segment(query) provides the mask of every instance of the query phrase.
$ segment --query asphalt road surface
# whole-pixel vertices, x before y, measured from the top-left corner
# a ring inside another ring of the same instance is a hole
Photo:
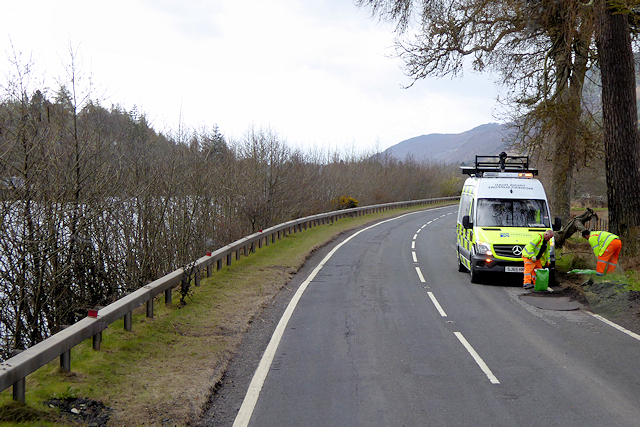
[[[582,309],[568,311],[541,309],[525,301],[520,277],[488,276],[483,284],[470,284],[468,273],[458,273],[455,255],[455,220],[457,206],[412,213],[359,230],[321,254],[321,262],[300,287],[275,333],[254,376],[257,360],[233,369],[248,370],[249,388],[238,380],[234,397],[217,402],[203,425],[299,426],[640,426],[640,336],[617,329]],[[227,418],[214,421],[214,414],[227,413]]]

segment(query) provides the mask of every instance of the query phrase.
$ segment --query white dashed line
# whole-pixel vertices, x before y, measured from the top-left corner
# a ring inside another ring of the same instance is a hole
[[[413,262],[415,263],[419,262],[417,260],[416,252],[414,251],[412,252]]]
[[[446,314],[437,300],[435,296],[432,292],[428,292],[428,294],[436,308],[442,317],[447,317],[447,314]]]
[[[499,380],[495,376],[482,359],[460,332],[453,332],[459,340],[471,355],[482,370],[488,378],[492,384],[500,384]]]
[[[421,282],[424,283],[425,283],[425,280],[423,275],[420,269],[420,267],[416,266],[416,271]]]

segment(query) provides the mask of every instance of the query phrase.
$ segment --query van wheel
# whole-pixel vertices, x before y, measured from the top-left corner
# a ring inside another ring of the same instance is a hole
[[[482,283],[481,282],[481,276],[479,272],[477,272],[473,266],[474,265],[472,265],[469,271],[470,271],[470,282],[476,284]]]
[[[466,267],[462,264],[461,260],[461,256],[459,251],[458,249],[457,254],[458,268],[458,272],[465,272],[467,271]]]

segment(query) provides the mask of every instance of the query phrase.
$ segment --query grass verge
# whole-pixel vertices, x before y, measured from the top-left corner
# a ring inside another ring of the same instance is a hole
[[[426,208],[420,207],[390,211],[353,218],[345,218],[332,224],[319,226],[294,234],[263,248],[202,280],[184,307],[177,303],[165,305],[163,295],[155,300],[154,319],[146,318],[146,308],[142,307],[133,312],[133,332],[125,332],[122,320],[113,323],[103,333],[101,351],[93,351],[91,338],[71,350],[71,373],[60,372],[58,358],[26,378],[26,404],[22,405],[12,401],[11,387],[0,394],[0,425],[7,426],[107,425],[121,426],[154,425],[187,425],[200,417],[210,394],[221,377],[250,323],[299,269],[314,250],[332,240],[341,233],[383,219]],[[82,408],[70,419],[51,404],[52,399],[72,401],[80,397],[104,403],[108,416],[97,417]],[[173,301],[179,301],[179,296],[175,290]]]

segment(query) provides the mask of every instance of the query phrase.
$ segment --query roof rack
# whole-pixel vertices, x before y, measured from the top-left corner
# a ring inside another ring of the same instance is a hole
[[[538,174],[538,170],[536,169],[529,168],[529,160],[528,156],[510,156],[503,152],[498,155],[479,156],[475,155],[475,166],[461,166],[462,173],[468,175],[482,177],[485,172],[495,172],[530,173],[534,175],[534,176]]]

